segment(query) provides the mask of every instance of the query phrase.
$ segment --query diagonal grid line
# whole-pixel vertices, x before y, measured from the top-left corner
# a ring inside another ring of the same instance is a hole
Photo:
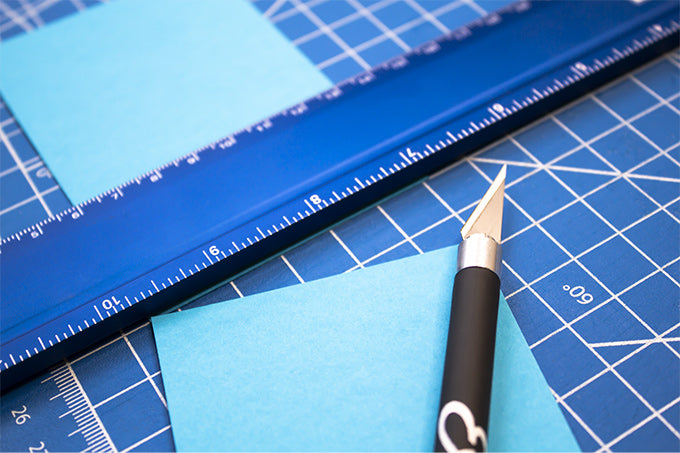
[[[625,303],[585,266],[578,259],[564,248],[562,249],[580,267],[598,284],[627,311],[645,328],[655,336],[659,336],[640,316],[631,309]],[[621,231],[616,228],[584,199],[581,199],[580,202],[601,220],[619,236],[625,240],[626,236]],[[579,197],[576,192],[559,178],[549,169],[544,169],[548,174],[574,197]],[[657,271],[661,272],[670,279],[679,287],[678,282],[671,278],[669,274],[661,267],[645,255],[643,255],[656,267]],[[538,163],[538,159],[519,143],[515,141],[515,144],[528,156]],[[664,345],[677,355],[677,352],[673,348],[666,344]],[[547,231],[542,229],[543,233],[547,235]],[[559,246],[561,245],[555,240],[554,242]]]
[[[419,254],[423,254],[423,251],[403,229],[380,205],[375,206],[378,210],[410,244],[414,247]]]
[[[561,401],[566,399],[609,371],[622,364],[643,350],[656,343],[651,341],[641,345],[641,346],[619,359],[608,367],[595,374],[562,395],[557,397],[558,401]],[[680,322],[660,334],[660,337],[664,336],[680,326]]]
[[[156,384],[151,375],[142,361],[137,352],[131,343],[127,335],[127,334],[121,332],[122,337],[128,347],[129,348],[138,364],[153,388],[158,397],[165,408],[167,409],[167,403],[165,397],[159,388]]]
[[[576,323],[613,300],[615,300],[615,296],[610,296],[609,298],[565,324],[530,345],[530,349],[532,349],[539,345],[558,333],[564,330],[568,325],[572,325]],[[661,272],[659,271],[655,270],[633,283],[615,295],[619,297],[631,290],[652,277]],[[665,265],[664,267],[668,267],[677,262],[680,261],[680,256]],[[560,265],[559,268],[565,267],[564,265]],[[506,296],[506,300],[510,298],[510,296]],[[590,343],[595,347],[597,345]],[[571,259],[568,263],[572,263]],[[549,274],[553,274],[552,270]]]
[[[619,435],[606,444],[603,451],[611,451],[610,448],[615,445],[626,437],[642,427],[652,420],[659,417],[655,417],[653,414],[648,416]],[[667,404],[661,408],[660,408],[659,412],[664,412],[669,409],[674,405],[680,402],[680,396]]]
[[[624,234],[596,210],[584,199],[580,201],[583,204],[610,228],[619,234],[619,236],[638,252],[638,253],[650,263],[660,270],[660,266],[645,253]],[[583,143],[582,139],[569,128],[554,117],[553,118],[557,124],[561,126],[564,130],[568,132],[584,144],[588,150],[605,163],[613,168],[617,171],[615,167],[589,145]],[[550,170],[546,170],[548,174],[574,195],[575,192],[565,184],[556,176]],[[680,283],[668,273],[664,271],[661,271],[678,286],[680,287]]]
[[[326,35],[349,55],[353,58],[355,62],[361,66],[365,70],[370,70],[371,66],[352,48],[329,27],[305,4],[299,0],[290,0],[294,5],[298,9],[313,23],[319,28],[324,31]]]
[[[317,3],[318,3],[318,2],[317,1]],[[415,236],[415,235],[414,234],[414,236]],[[232,282],[232,284],[233,284],[233,283]]]
[[[554,273],[574,261],[570,258],[553,269],[531,281],[506,297],[509,298],[526,289],[527,287],[535,284]],[[613,234],[597,243],[575,256],[574,258],[580,258],[603,245],[619,235],[616,233]],[[651,217],[661,211],[657,209],[640,218],[622,230],[624,232],[634,227],[640,223]],[[680,200],[680,196],[666,204],[668,206]],[[667,267],[679,259],[677,258],[661,267]],[[658,270],[654,270],[651,275],[661,272]],[[629,290],[634,284],[628,288]],[[534,225],[531,225],[528,229]]]
[[[25,167],[14,148],[2,129],[0,129],[0,139],[5,145],[9,153],[12,157],[22,173],[31,188],[49,217],[52,217],[53,215],[49,207],[40,193]]]
[[[347,2],[353,6],[359,13],[379,29],[382,33],[381,35],[387,36],[404,51],[408,51],[412,49],[397,35],[373,14],[360,3],[356,0],[347,0]]]
[[[601,439],[583,420],[570,406],[567,402],[562,400],[557,403],[565,408],[565,409],[593,439],[603,450],[601,451],[610,451],[605,445],[605,444]],[[557,401],[559,397],[553,389],[550,390],[553,396]]]
[[[571,325],[566,328],[607,368],[618,378],[620,382],[652,412],[657,414],[660,420],[676,437],[680,438],[680,432],[660,414],[656,410],[619,372],[615,369],[593,348],[589,344]],[[534,225],[547,237],[565,253],[572,259],[573,255],[549,233],[539,224]],[[554,314],[563,325],[568,325],[563,317],[556,312],[532,287],[528,287],[531,292]],[[504,198],[509,201],[532,222],[536,222],[513,198],[506,193]],[[576,261],[581,267],[586,272],[608,292],[613,295],[613,293],[604,285],[584,266],[580,262]],[[491,184],[491,179],[473,163],[470,164]],[[516,276],[521,282],[526,283],[519,275],[515,273]],[[625,307],[625,304],[620,303]]]

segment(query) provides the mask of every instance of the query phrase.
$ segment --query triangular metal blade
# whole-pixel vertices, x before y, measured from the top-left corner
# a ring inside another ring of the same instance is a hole
[[[506,174],[506,165],[504,165],[487,191],[480,202],[470,216],[461,230],[461,234],[464,239],[474,234],[483,233],[493,238],[499,245],[501,241],[502,218],[503,210],[504,190]]]

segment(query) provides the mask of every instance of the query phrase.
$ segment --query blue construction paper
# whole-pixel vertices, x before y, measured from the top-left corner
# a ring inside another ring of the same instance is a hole
[[[332,83],[284,36],[246,0],[146,0],[142,1],[118,0],[67,17],[38,30],[1,42],[0,92],[32,142],[72,202],[79,203],[286,108],[331,87]]]
[[[200,308],[160,316],[152,319],[176,448],[181,451],[432,451],[440,391],[457,248],[453,247],[390,262],[354,272]],[[490,451],[575,451],[580,450],[504,299],[501,299],[489,431]]]

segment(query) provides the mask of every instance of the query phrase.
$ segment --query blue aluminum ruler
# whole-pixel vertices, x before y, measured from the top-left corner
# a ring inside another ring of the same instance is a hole
[[[159,310],[167,309],[401,187],[441,167],[461,156],[676,44],[678,3],[638,3],[625,2],[591,2],[519,3],[353,79],[262,122],[193,153],[2,240],[3,303],[0,309],[2,324],[1,383],[4,390],[67,356]],[[518,34],[538,23],[542,24],[541,39],[518,39]],[[453,69],[463,60],[472,66],[464,72]]]
[[[451,241],[455,228],[446,229],[450,223],[457,223],[459,216],[465,216],[465,206],[471,204],[460,195],[446,189],[454,185],[453,181],[464,180],[472,187],[482,187],[485,182],[483,176],[494,171],[485,167],[510,159],[517,170],[530,169],[515,180],[519,192],[516,196],[522,203],[522,215],[527,216],[531,213],[533,224],[544,217],[532,211],[537,208],[522,199],[522,193],[528,194],[527,189],[520,189],[529,180],[536,179],[547,170],[537,162],[527,162],[526,158],[516,157],[509,148],[521,146],[525,153],[533,153],[542,161],[548,163],[549,159],[543,157],[540,150],[531,145],[537,141],[536,137],[546,137],[545,125],[537,125],[533,140],[530,131],[524,131],[517,135],[511,145],[506,142],[483,153],[474,160],[465,162],[465,167],[457,166],[448,172],[438,176],[426,184],[420,185],[385,204],[335,229],[332,234],[326,234],[303,246],[287,253],[287,258],[274,261],[257,271],[241,278],[236,283],[220,289],[197,303],[207,303],[222,298],[235,297],[239,292],[246,293],[292,283],[300,278],[309,279],[339,271],[346,270],[359,265],[364,265],[422,250],[426,250]],[[51,379],[42,384],[38,381],[34,381],[8,395],[5,399],[6,404],[17,405],[13,420],[8,412],[7,419],[3,417],[4,444],[2,449],[13,449],[28,448],[18,441],[26,436],[26,425],[17,423],[17,417],[22,416],[22,403],[33,402],[32,397],[40,393],[39,389],[54,382],[62,394],[54,398],[55,404],[77,404],[80,412],[86,413],[88,423],[96,428],[86,430],[88,435],[95,431],[99,439],[105,439],[100,445],[121,449],[130,447],[151,449],[155,448],[168,449],[171,445],[168,441],[169,430],[166,416],[164,421],[162,402],[162,387],[154,361],[152,345],[148,330],[143,327],[138,327],[88,353],[77,360],[55,370],[46,377]],[[134,392],[147,388],[158,396],[152,396],[159,409],[149,409],[146,414],[149,420],[138,424],[148,430],[145,435],[137,438],[138,431],[131,429],[131,422],[125,423],[113,418],[115,413],[118,418],[134,418],[134,414],[113,412],[110,406],[116,401],[116,407],[126,407],[124,401],[132,401]],[[579,125],[578,117],[591,121],[592,107],[586,102],[585,108],[580,105],[558,115],[554,121],[576,132],[583,140],[582,147],[590,146],[590,142],[595,140],[589,135],[588,126]],[[580,421],[571,417],[570,422],[574,423],[575,430],[587,428],[586,432],[576,432],[583,445],[588,445],[587,440],[594,441],[595,437],[603,443],[593,444],[595,448],[606,446],[612,440],[616,440],[616,436],[609,438],[600,432],[603,428],[585,417],[586,415],[592,419],[592,415],[587,411],[578,410]],[[92,379],[96,365],[123,354],[126,350],[132,361],[131,365],[136,368],[136,373],[142,373],[139,380],[135,382],[135,372],[118,370],[116,376],[111,377],[116,383],[110,382],[104,383],[106,375],[99,373],[99,381]],[[572,389],[564,391],[558,378],[555,382],[555,373],[546,372],[547,377],[558,384],[551,383],[557,395],[565,399],[559,402],[565,407],[569,406],[572,411],[575,404],[570,400],[609,374],[600,377],[595,369],[593,383],[585,379]],[[527,281],[518,283],[517,278],[508,277],[503,281],[508,281],[504,291],[511,296],[510,300],[518,300],[529,293],[527,285],[532,279],[527,277],[539,275],[531,268],[522,269],[519,261],[511,262],[520,275],[524,275]],[[633,422],[623,433],[630,432],[639,433],[655,424],[669,421],[671,411],[661,405],[663,416],[657,417],[653,412],[651,418],[642,418]],[[535,337],[528,337],[534,345],[540,363],[541,359],[541,347],[559,336],[562,331],[555,327],[555,334],[546,333],[545,338],[540,337],[535,325],[523,324],[524,332]],[[525,225],[513,225],[513,234],[508,235],[511,239],[508,252],[509,259],[514,256],[512,244],[519,241],[524,242],[529,241],[534,237],[530,234],[538,228],[531,224],[527,225],[524,218]],[[50,426],[46,423],[41,427],[51,435],[44,439],[51,448],[80,449],[77,442],[82,442],[79,432],[67,439],[57,440],[46,427]],[[640,111],[632,118],[622,113],[629,121],[640,121],[647,115],[651,116],[654,105]],[[677,104],[677,96],[664,93],[655,88],[666,104],[672,106]],[[610,176],[614,182],[617,178],[612,170],[590,169],[590,175]],[[356,237],[358,231],[375,232],[376,236],[374,240],[364,238],[361,242]],[[603,98],[612,105],[614,110],[618,111],[617,97],[610,94],[608,98],[603,95],[593,99]],[[319,266],[319,258],[311,256],[314,249],[329,259],[329,264]],[[562,167],[554,172],[570,169],[574,162],[564,162],[562,166],[553,163],[552,168]],[[37,422],[36,407],[29,404],[30,408],[23,411],[33,415],[32,422]],[[532,323],[522,316],[522,305],[519,304],[519,311],[514,312],[522,324],[523,318],[525,323]],[[675,212],[671,209],[673,198],[662,204],[663,211]],[[662,158],[674,149],[677,155],[677,149],[669,145],[660,153]],[[567,281],[577,288],[579,284],[586,285],[582,281],[570,282],[572,271],[567,274]],[[568,159],[567,152],[562,152],[553,160]],[[597,293],[589,286],[586,294],[595,293],[595,303],[599,303]],[[543,138],[542,145],[549,150],[551,141]],[[437,212],[437,202],[441,211],[449,205],[450,213]],[[559,305],[554,306],[565,319],[569,319],[561,310]],[[570,185],[580,192],[578,183],[571,181]],[[565,138],[554,135],[550,138],[564,142]],[[676,260],[672,259],[667,263],[663,261],[665,270],[666,264],[672,266]],[[654,82],[654,71],[648,70],[650,77]],[[467,172],[472,167],[476,179]],[[557,203],[548,196],[546,203]],[[41,428],[33,425],[34,435]],[[26,444],[39,447],[40,442]],[[400,235],[402,239],[394,239],[393,234]],[[117,387],[121,387],[121,392],[112,391]],[[667,61],[673,62],[675,57],[668,57]],[[538,294],[544,294],[538,284]],[[597,348],[607,348],[600,342]],[[159,423],[156,429],[150,429],[155,423]],[[73,390],[74,387],[84,391],[81,393]],[[62,443],[66,440],[72,440],[72,444]],[[439,198],[433,197],[435,193],[442,194]],[[539,187],[547,187],[544,180]],[[93,403],[91,412],[87,402]],[[74,413],[64,408],[65,415],[70,416],[66,412]],[[552,254],[545,257],[553,261]],[[28,418],[21,418],[22,422],[26,423]],[[592,364],[588,362],[586,367],[590,369]],[[129,435],[123,434],[123,426]],[[550,226],[551,234],[557,236]],[[129,400],[120,394],[129,395]],[[634,109],[628,105],[625,110]],[[429,194],[423,194],[423,190],[427,190]],[[542,244],[534,242],[538,248]],[[14,429],[4,429],[11,425]],[[607,130],[616,129],[613,125]],[[61,397],[68,401],[62,403]],[[654,86],[652,82],[648,82],[649,86]],[[348,260],[357,262],[348,264]],[[604,272],[595,272],[600,276]],[[631,346],[623,344],[617,347]],[[582,398],[576,398],[577,404]],[[580,151],[577,146],[573,151]],[[131,382],[128,387],[124,382]],[[511,221],[517,218],[510,216]],[[646,220],[646,216],[638,220]],[[575,295],[581,290],[576,289]],[[592,162],[586,162],[592,167]],[[542,328],[549,329],[544,324]],[[658,71],[664,73],[663,68]],[[59,420],[65,421],[68,417]],[[367,230],[369,224],[371,228]]]

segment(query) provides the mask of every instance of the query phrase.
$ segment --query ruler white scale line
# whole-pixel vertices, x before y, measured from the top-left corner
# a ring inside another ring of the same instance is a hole
[[[73,413],[74,418],[78,416],[76,415],[80,412],[76,410],[79,408],[73,408],[75,409],[70,409],[60,415],[59,416],[60,419],[68,415],[72,415]],[[84,406],[85,408],[87,407],[85,406]]]
[[[87,412],[94,422],[98,430],[105,436],[106,442],[107,450],[116,452],[117,450],[107,431],[93,406],[81,384],[72,368],[70,363],[66,362],[64,366],[66,371],[68,372],[69,379],[63,382],[61,385],[57,384],[60,389],[68,385],[75,384],[78,391],[78,395],[82,402],[78,405],[74,405],[75,401],[72,399],[65,400],[70,409],[80,407],[83,401],[88,410]]]
[[[89,408],[86,403],[84,399],[79,402],[73,406],[72,410],[70,411],[73,418],[77,424],[81,424],[87,419],[93,418],[89,412]]]
[[[66,397],[62,399],[70,406],[83,399],[83,395],[80,392],[80,388],[78,388],[78,392],[70,396]]]
[[[85,437],[84,429],[94,426],[96,427],[96,420],[92,418],[88,418],[88,420],[85,424],[81,425],[77,422],[79,426],[79,428],[75,430],[68,434],[68,437],[72,437],[74,435],[78,433],[80,433]]]
[[[68,382],[66,385],[62,386],[58,383],[56,384],[59,386],[60,392],[54,396],[50,398],[50,401],[62,396],[65,396],[69,394],[73,391],[77,390],[77,388],[76,384],[72,382]],[[42,381],[45,382],[47,381]]]
[[[81,405],[77,406],[70,410],[59,416],[60,419],[70,414],[77,422],[83,418],[87,416],[87,412],[88,408],[84,400]]]
[[[102,434],[98,429],[97,431],[97,426],[95,422],[93,425],[89,426],[83,426],[83,427],[82,431],[80,431],[83,436],[84,437],[89,441],[92,439],[97,439],[104,436]]]

